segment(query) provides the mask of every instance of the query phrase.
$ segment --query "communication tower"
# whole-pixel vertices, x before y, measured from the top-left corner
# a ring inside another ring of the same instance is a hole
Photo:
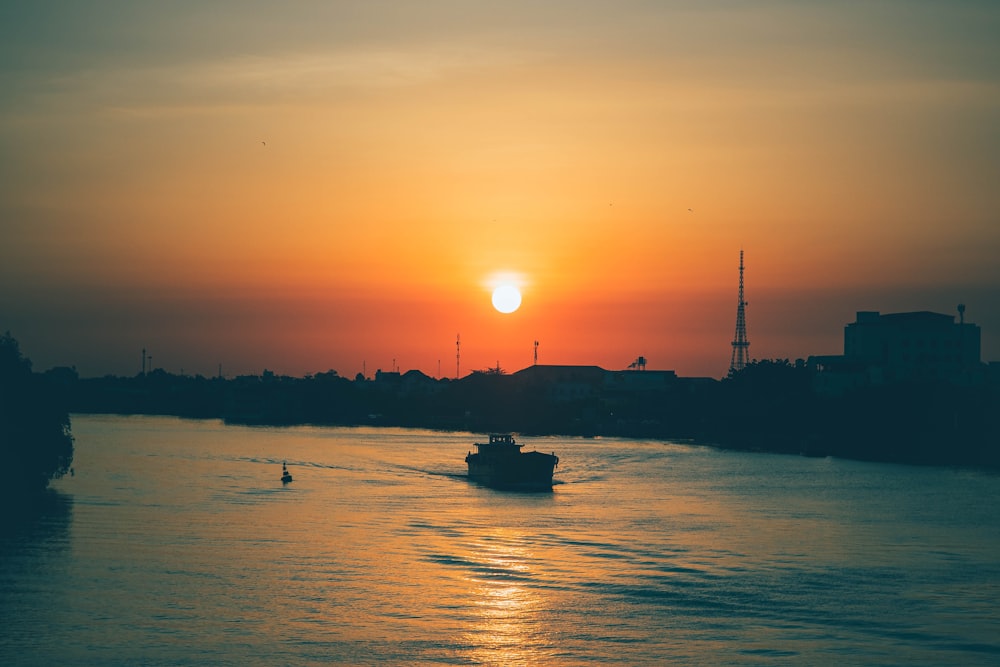
[[[460,334],[456,334],[456,379],[460,379]]]
[[[538,365],[538,351],[539,341],[535,339],[534,344],[534,365]]]
[[[747,304],[744,298],[744,252],[741,248],[740,254],[739,277],[739,290],[735,337],[732,343],[732,353],[729,373],[732,374],[743,370],[748,361],[748,354],[749,342],[747,337],[746,320],[746,308]]]

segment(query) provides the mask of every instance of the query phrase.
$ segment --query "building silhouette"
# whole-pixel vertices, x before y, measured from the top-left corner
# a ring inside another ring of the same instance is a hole
[[[807,363],[817,371],[817,388],[826,393],[840,393],[853,387],[915,381],[948,383],[965,385],[978,383],[985,379],[985,368],[981,361],[981,331],[979,325],[964,322],[964,306],[959,306],[959,322],[951,315],[925,311],[885,314],[875,311],[859,311],[855,321],[844,326],[844,355],[810,357]]]

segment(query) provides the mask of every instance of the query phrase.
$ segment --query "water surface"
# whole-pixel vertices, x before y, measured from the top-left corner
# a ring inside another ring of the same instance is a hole
[[[531,665],[632,664],[1000,664],[1000,478],[987,472],[729,452],[677,443],[611,439],[523,438],[528,447],[560,455],[553,493],[521,494],[492,491],[466,481],[464,458],[477,436],[414,430],[361,428],[252,428],[168,418],[74,416],[76,476],[61,480],[41,516],[6,529],[0,540],[0,663],[21,665],[352,664]],[[296,478],[286,487],[279,480],[283,460]]]

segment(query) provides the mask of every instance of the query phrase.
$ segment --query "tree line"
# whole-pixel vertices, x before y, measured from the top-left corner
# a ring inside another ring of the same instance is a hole
[[[480,432],[509,431],[527,435],[548,434],[678,439],[735,449],[927,464],[999,465],[1000,461],[1000,430],[993,415],[1000,414],[1000,399],[995,385],[965,386],[927,382],[861,387],[833,397],[813,390],[813,369],[781,359],[756,360],[721,381],[677,377],[656,389],[614,390],[597,387],[572,401],[557,395],[549,384],[499,372],[475,372],[459,380],[418,377],[409,382],[393,373],[384,381],[342,377],[333,371],[302,377],[280,376],[272,373],[228,379],[172,375],[161,370],[133,377],[77,378],[71,373],[52,371],[76,412],[165,414],[198,418],[220,418],[233,423],[252,424],[385,425]]]

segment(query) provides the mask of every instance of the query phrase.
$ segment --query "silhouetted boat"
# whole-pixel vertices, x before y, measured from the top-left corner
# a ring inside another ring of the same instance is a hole
[[[534,491],[550,491],[552,487],[553,471],[559,460],[556,455],[533,451],[525,453],[520,452],[523,445],[517,443],[512,434],[490,434],[488,443],[475,443],[478,452],[468,454],[466,458],[469,478],[482,484],[496,489]]]
[[[281,480],[283,484],[287,484],[293,481],[293,477],[288,470],[285,462],[283,462],[282,469],[282,473]]]

